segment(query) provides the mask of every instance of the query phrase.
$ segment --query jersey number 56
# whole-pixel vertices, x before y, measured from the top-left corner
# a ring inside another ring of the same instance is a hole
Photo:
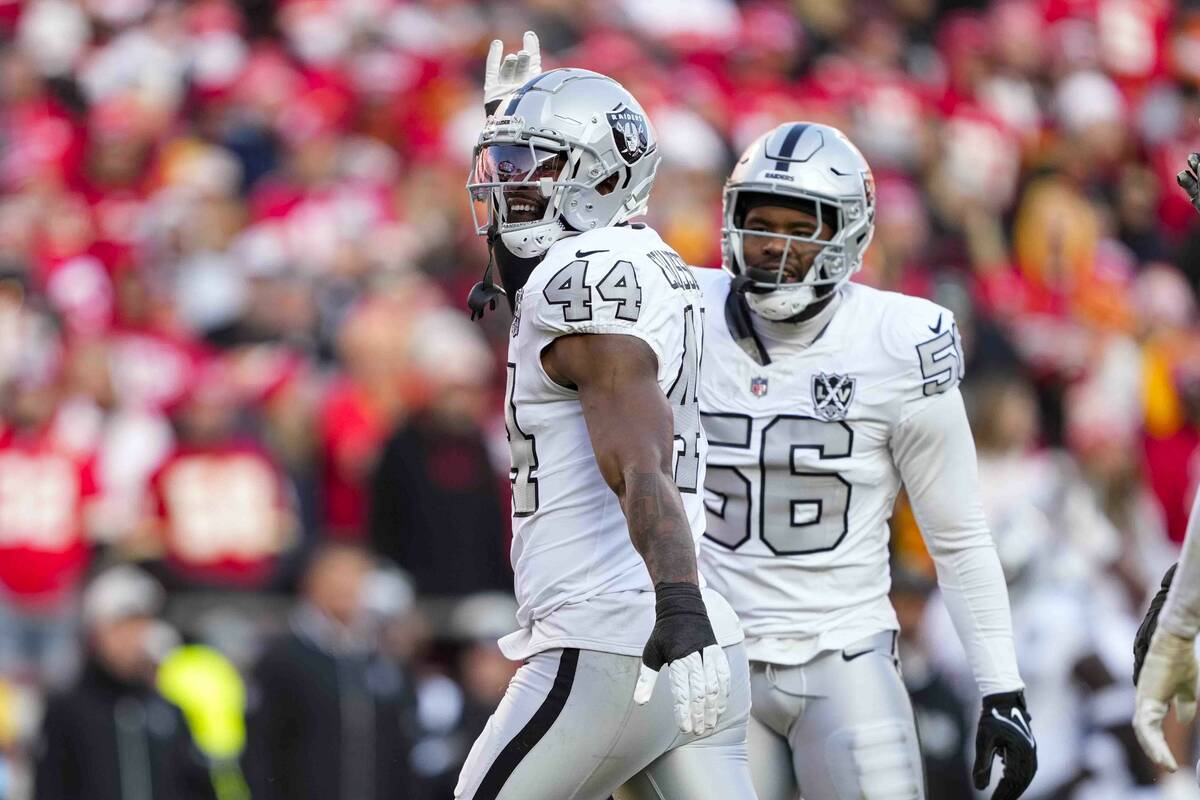
[[[820,420],[807,416],[777,415],[761,429],[757,473],[758,493],[752,493],[752,481],[740,468],[715,464],[708,465],[705,487],[709,522],[706,537],[734,551],[750,539],[752,514],[757,514],[759,534],[765,546],[777,555],[802,555],[833,550],[847,533],[852,486],[839,473],[798,470],[794,456],[797,450],[814,450],[821,461],[848,458],[852,453],[854,433],[845,422]],[[752,449],[752,418],[739,414],[703,414],[703,422],[711,448]]]

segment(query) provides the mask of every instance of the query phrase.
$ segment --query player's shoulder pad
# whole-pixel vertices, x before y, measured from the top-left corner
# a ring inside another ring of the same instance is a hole
[[[893,361],[903,381],[912,385],[912,393],[925,397],[945,393],[958,386],[964,374],[962,348],[956,323],[952,311],[931,301],[898,293],[873,290],[877,298],[881,350]]]
[[[688,267],[689,271],[695,279],[707,303],[713,298],[727,294],[731,279],[730,275],[724,269],[704,267]]]
[[[652,232],[609,228],[586,233],[561,242],[551,252],[551,257],[538,266],[525,291],[537,293],[535,325],[557,334],[613,331],[646,324],[648,320],[669,310],[666,295],[677,290],[694,291],[699,289],[690,267]]]

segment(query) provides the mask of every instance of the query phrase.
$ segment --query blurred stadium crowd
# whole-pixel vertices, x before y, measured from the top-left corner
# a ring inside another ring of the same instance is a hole
[[[652,114],[664,156],[648,219],[691,264],[719,265],[720,188],[737,152],[778,121],[809,118],[842,127],[872,162],[878,186],[878,230],[861,281],[934,298],[955,310],[968,352],[968,389],[988,510],[1009,581],[1021,664],[1041,748],[1033,800],[1200,797],[1190,780],[1165,789],[1131,746],[1130,642],[1148,592],[1174,557],[1200,473],[1200,224],[1172,177],[1200,142],[1200,4],[1162,0],[764,0],[511,0],[0,0],[0,798],[449,798],[459,765],[515,669],[493,645],[513,625],[507,550],[507,465],[498,370],[508,328],[499,313],[471,326],[460,304],[487,257],[472,228],[463,184],[482,115],[480,77],[488,41],[538,30],[548,65],[586,66],[621,80]],[[930,767],[932,800],[965,800],[974,688],[937,596],[915,524],[901,501],[894,520],[896,601],[905,625],[903,656]]]

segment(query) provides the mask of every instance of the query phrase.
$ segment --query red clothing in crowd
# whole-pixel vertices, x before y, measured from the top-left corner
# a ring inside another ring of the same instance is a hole
[[[388,424],[372,406],[366,397],[347,381],[332,388],[319,412],[320,448],[322,454],[321,477],[324,528],[332,535],[342,538],[360,539],[365,535],[368,502],[367,481],[383,446]]]
[[[1168,534],[1171,540],[1181,544],[1186,533],[1188,520],[1200,473],[1200,434],[1193,426],[1185,426],[1177,432],[1164,438],[1146,437],[1144,441],[1145,469],[1146,478],[1153,493],[1161,505]]]
[[[92,464],[72,455],[54,443],[48,435],[15,435],[0,428],[0,585],[17,603],[30,609],[51,608],[60,605],[74,592],[89,561],[89,551],[84,518],[86,504],[97,492]]]
[[[207,353],[203,344],[178,333],[161,331],[147,326],[124,326],[114,331],[110,338],[111,366],[113,386],[120,401],[131,406],[161,411],[168,410],[183,399],[186,393],[191,389]]]
[[[282,473],[265,452],[249,444],[225,443],[209,446],[180,446],[149,480],[152,506],[158,522],[168,570],[182,582],[189,585],[265,589],[273,579],[278,555],[287,544],[290,502]]]

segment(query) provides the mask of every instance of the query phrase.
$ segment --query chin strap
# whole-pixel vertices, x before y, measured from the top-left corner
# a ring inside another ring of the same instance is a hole
[[[487,238],[489,258],[481,280],[474,285],[470,291],[467,299],[472,321],[482,318],[486,310],[495,310],[498,298],[507,296],[506,291],[492,280],[492,272],[495,264],[494,251],[494,245],[498,237],[497,229],[494,225],[489,228]]]

